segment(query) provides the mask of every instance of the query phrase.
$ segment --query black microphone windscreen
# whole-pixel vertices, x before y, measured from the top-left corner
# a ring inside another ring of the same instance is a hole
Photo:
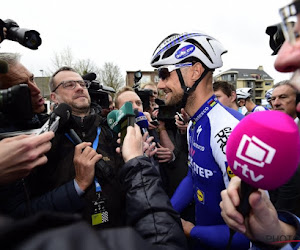
[[[68,122],[70,118],[72,111],[71,107],[67,104],[66,103],[62,103],[58,105],[53,111],[56,115],[60,117],[59,124],[59,126],[60,128],[65,126]]]
[[[97,77],[95,73],[91,72],[93,73],[88,73],[83,76],[82,75],[83,80],[93,81],[96,80],[96,76]]]
[[[2,60],[0,60],[0,74],[6,74],[8,71],[8,66],[7,62],[6,62]]]

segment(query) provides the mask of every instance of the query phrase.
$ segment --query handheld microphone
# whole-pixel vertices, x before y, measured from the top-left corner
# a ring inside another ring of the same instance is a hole
[[[51,131],[56,132],[58,128],[61,128],[65,126],[69,120],[71,115],[72,110],[70,106],[68,104],[62,103],[56,107],[50,115],[50,117],[48,121],[44,124],[37,134],[41,134],[47,131]]]
[[[292,176],[295,172],[298,166],[300,153],[300,140],[298,128],[293,119],[285,113],[277,111],[267,111],[263,112],[255,112],[250,114],[241,120],[231,133],[228,139],[226,147],[226,154],[228,163],[233,173],[241,178],[241,187],[239,191],[240,203],[237,209],[244,217],[248,216],[251,208],[249,202],[249,197],[251,193],[259,188],[267,190],[275,189],[286,183]],[[230,237],[227,248],[230,247],[232,238],[235,232],[230,228]]]
[[[266,112],[255,112],[242,119],[232,132],[227,141],[226,152],[228,163],[233,173],[241,178],[245,182],[255,188],[259,188],[267,190],[272,190],[277,188],[286,183],[296,171],[299,162],[300,150],[300,140],[298,128],[293,119],[285,113],[277,111],[270,111]]]
[[[107,121],[110,128],[117,133],[121,132],[121,143],[122,143],[126,134],[128,125],[129,126],[134,126],[135,120],[135,116],[131,102],[126,102],[118,111],[114,110],[109,113],[107,117]]]
[[[146,117],[143,112],[139,112],[138,110],[134,110],[135,116],[135,122],[140,128],[142,132],[142,134],[146,133],[148,131],[148,127],[149,127],[148,121]]]

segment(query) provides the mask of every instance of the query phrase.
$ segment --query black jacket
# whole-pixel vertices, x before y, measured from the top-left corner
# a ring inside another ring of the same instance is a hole
[[[100,183],[102,188],[102,192],[101,196],[106,198],[106,204],[109,217],[109,222],[100,225],[99,227],[107,227],[124,225],[124,196],[122,193],[119,181],[118,174],[120,168],[123,164],[123,159],[115,152],[117,145],[116,141],[117,137],[108,127],[106,121],[100,116],[94,113],[83,118],[77,117],[72,118],[68,128],[74,129],[82,141],[93,142],[97,134],[97,127],[101,128],[97,150],[98,153],[102,154],[104,162],[112,171],[113,175],[109,178],[103,179],[96,168],[96,174]],[[27,180],[32,199],[37,198],[54,189],[65,185],[74,179],[75,173],[73,162],[74,152],[75,146],[65,134],[68,130],[57,132],[52,142],[52,148],[47,155],[48,159],[47,164],[36,169]],[[88,222],[91,222],[91,215],[93,208],[92,202],[96,197],[95,187],[94,183],[85,193],[81,199],[83,204],[83,208],[78,210]],[[56,211],[66,211],[66,208],[71,206],[68,199],[65,203],[60,205],[59,209],[53,209]],[[39,210],[48,210],[49,206],[45,203],[45,207],[39,207]],[[73,209],[68,212],[74,212]],[[56,197],[58,194],[54,194]]]
[[[125,164],[121,171],[122,188],[126,193],[126,216],[127,224],[135,229],[139,236],[129,228],[117,228],[95,232],[85,223],[78,221],[77,217],[62,214],[48,213],[39,214],[24,220],[18,220],[14,222],[1,220],[0,227],[0,234],[1,246],[6,249],[28,249],[32,250],[43,249],[54,250],[58,249],[87,250],[94,249],[117,250],[121,249],[136,250],[144,249],[145,250],[180,250],[187,249],[185,237],[182,230],[179,216],[173,209],[166,194],[162,188],[160,179],[158,173],[153,167],[148,158],[142,157],[136,157]]]

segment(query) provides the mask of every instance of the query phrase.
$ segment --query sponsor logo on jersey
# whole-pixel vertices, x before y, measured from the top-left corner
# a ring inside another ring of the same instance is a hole
[[[199,189],[197,189],[197,198],[200,203],[205,204],[205,193]]]
[[[203,178],[209,179],[209,178],[213,176],[214,172],[208,169],[206,169],[201,167],[191,160],[190,161],[190,166],[191,166],[193,171],[198,175]]]
[[[205,147],[198,144],[194,142],[193,143],[193,147],[201,151],[204,151],[205,149]]]
[[[230,167],[231,166],[228,166],[227,162],[226,164],[227,168],[226,169],[227,174],[230,179],[234,177],[235,176]]]
[[[175,56],[177,59],[181,59],[186,57],[193,53],[195,49],[195,46],[193,45],[189,45],[185,46],[177,51],[175,55]]]
[[[195,150],[192,146],[190,149],[190,152],[191,156],[194,156],[195,152]]]
[[[198,139],[198,138],[202,130],[202,125],[200,125],[197,129],[197,141]]]
[[[206,114],[209,110],[208,106],[207,108],[206,106],[203,111],[202,109],[202,112],[197,116],[193,122],[195,122],[195,123],[200,119],[201,119],[202,116]]]
[[[217,143],[218,143],[224,155],[225,153],[225,149],[227,142],[229,136],[232,130],[232,128],[231,127],[227,127],[223,129],[217,133],[217,134],[213,137],[217,139]]]

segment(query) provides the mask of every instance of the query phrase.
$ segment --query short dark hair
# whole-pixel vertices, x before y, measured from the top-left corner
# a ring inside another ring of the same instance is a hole
[[[54,78],[59,72],[66,71],[71,71],[77,73],[76,70],[71,67],[65,66],[62,67],[58,69],[58,70],[54,72],[52,76],[50,77],[49,84],[50,91],[52,92],[55,88],[56,87],[54,83]]]
[[[213,84],[213,90],[216,91],[220,90],[226,95],[229,97],[231,96],[232,91],[234,91],[235,93],[236,90],[234,86],[226,81],[215,81]]]

